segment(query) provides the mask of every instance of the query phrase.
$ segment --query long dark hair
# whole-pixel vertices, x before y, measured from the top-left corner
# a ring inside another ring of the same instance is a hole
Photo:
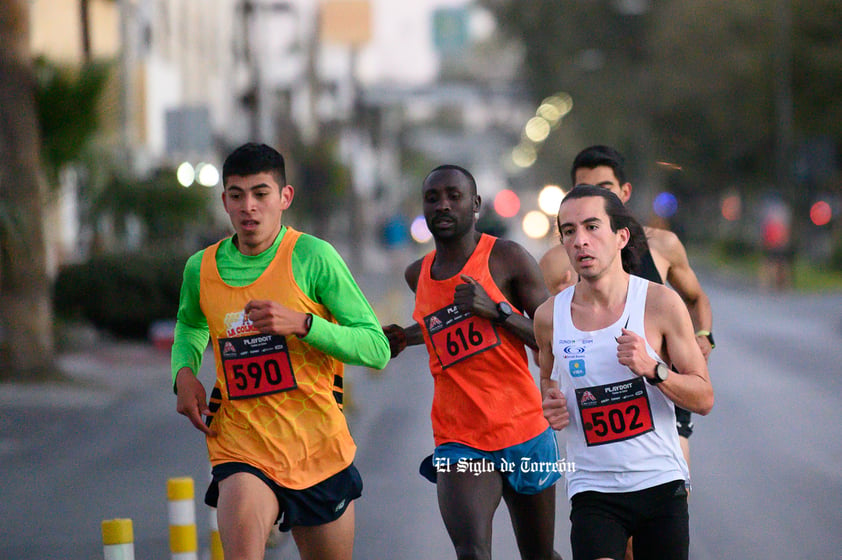
[[[621,260],[623,268],[629,274],[639,274],[641,256],[649,249],[644,229],[630,213],[616,194],[604,187],[586,184],[581,184],[574,187],[564,198],[561,204],[569,200],[590,197],[601,197],[604,202],[604,208],[610,219],[610,227],[613,232],[626,228],[630,233],[629,241],[621,251]]]

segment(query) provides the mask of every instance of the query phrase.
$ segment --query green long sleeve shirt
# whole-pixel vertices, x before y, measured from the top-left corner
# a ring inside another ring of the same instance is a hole
[[[388,362],[390,355],[389,345],[376,316],[346,265],[333,246],[325,241],[310,235],[301,234],[293,250],[292,257],[293,277],[303,292],[312,300],[326,306],[338,323],[333,323],[314,315],[311,330],[302,340],[344,363],[382,369]],[[208,322],[200,307],[200,270],[204,249],[191,256],[185,265],[171,357],[173,386],[178,371],[185,367],[190,368],[194,375],[198,373],[209,338]],[[284,226],[272,246],[257,256],[243,255],[229,238],[222,242],[217,252],[217,265],[221,277],[229,286],[244,286],[254,282],[270,264],[287,229]]]

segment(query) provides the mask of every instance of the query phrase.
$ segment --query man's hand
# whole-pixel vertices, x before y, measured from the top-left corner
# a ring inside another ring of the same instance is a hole
[[[244,307],[244,314],[257,330],[265,334],[275,334],[280,336],[295,335],[304,337],[307,333],[306,325],[307,313],[292,310],[275,301],[267,300],[252,300]]]
[[[177,403],[177,412],[186,416],[195,427],[202,432],[211,437],[216,437],[216,432],[207,426],[202,419],[202,415],[206,416],[212,414],[207,404],[207,399],[205,390],[202,384],[193,374],[189,368],[182,368],[178,373],[176,379]]]
[[[553,387],[546,390],[542,404],[544,417],[546,418],[550,426],[555,430],[562,430],[570,424],[568,408],[567,410],[566,400],[563,394],[558,388]]]
[[[456,286],[454,294],[454,304],[457,305],[462,312],[469,311],[474,315],[490,319],[495,319],[498,314],[496,304],[481,285],[476,280],[469,276],[464,274],[460,276],[464,283]]]
[[[396,324],[392,324],[381,327],[389,342],[391,354],[391,358],[394,358],[402,352],[407,346],[407,334],[404,328]]]
[[[708,362],[712,349],[710,342],[707,336],[701,335],[696,335],[696,341],[704,357],[706,362]]]
[[[646,343],[645,339],[636,333],[623,327],[621,335],[616,339],[618,344],[617,351],[617,355],[619,363],[627,367],[638,376],[645,377],[651,377],[654,373],[655,368],[658,362],[649,355],[646,350]]]

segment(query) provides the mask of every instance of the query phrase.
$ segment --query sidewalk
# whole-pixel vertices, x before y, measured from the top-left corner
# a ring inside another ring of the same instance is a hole
[[[166,390],[170,382],[170,353],[156,348],[148,342],[112,340],[104,337],[88,347],[78,351],[59,354],[57,360],[60,369],[70,378],[66,381],[56,381],[23,383],[13,382],[0,384],[0,408],[48,407],[69,409],[86,408],[106,408],[139,385],[159,384],[162,390]]]
[[[171,392],[170,353],[168,349],[159,348],[149,341],[115,339],[105,333],[80,332],[73,335],[74,342],[68,344],[75,349],[59,351],[56,359],[60,370],[69,378],[65,381],[0,382],[0,409],[13,409],[39,407],[68,410],[86,408],[105,409],[138,386],[159,385],[162,392]],[[356,279],[383,324],[394,322],[407,323],[410,319],[411,292],[404,286],[397,264],[410,261],[410,255],[395,253],[386,256],[377,254],[369,256]],[[212,356],[206,355],[202,366],[204,379],[211,379],[213,362]]]

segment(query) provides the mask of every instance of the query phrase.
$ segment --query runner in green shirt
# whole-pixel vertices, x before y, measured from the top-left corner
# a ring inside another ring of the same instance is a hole
[[[329,243],[280,224],[283,211],[291,205],[295,189],[286,183],[283,157],[267,145],[247,144],[230,153],[223,166],[223,202],[236,234],[189,257],[185,269],[172,353],[172,372],[178,412],[206,435],[213,477],[204,501],[216,509],[225,557],[243,559],[263,559],[266,540],[276,522],[284,532],[291,530],[302,559],[350,560],[354,546],[354,500],[361,495],[362,481],[353,463],[355,448],[340,405],[343,362],[382,369],[389,360],[389,345],[377,318],[339,255]],[[209,399],[197,376],[208,341],[215,352],[216,380]]]
[[[332,245],[318,238],[304,234],[297,242],[292,254],[292,272],[295,280],[307,296],[333,310],[338,324],[314,317],[311,330],[304,339],[310,344],[348,364],[376,366],[384,358],[380,336],[383,332],[371,307],[341,257]],[[197,373],[209,338],[207,321],[199,305],[199,278],[203,250],[190,257],[186,263],[176,326],[176,335],[181,344],[173,346],[172,359],[173,384],[179,370],[184,366]],[[274,258],[279,244],[287,228],[283,225],[271,248],[256,256],[245,255],[238,250],[231,237],[221,242],[216,261],[222,280],[233,286],[245,286],[255,281]]]

